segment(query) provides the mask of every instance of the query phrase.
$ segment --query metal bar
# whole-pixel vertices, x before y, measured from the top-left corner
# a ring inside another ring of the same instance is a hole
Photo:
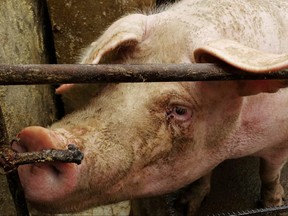
[[[144,65],[125,65],[121,64],[109,65],[78,65],[74,64],[68,65],[44,65],[0,65],[0,85],[39,84],[84,83],[107,82],[151,82],[186,81],[200,81],[223,80],[235,80],[284,79],[288,79],[288,69],[277,72],[262,74],[256,74],[250,73],[226,66],[220,66],[213,64],[179,64],[157,65],[152,64]]]
[[[26,202],[24,192],[21,185],[17,170],[15,170],[6,175],[9,187],[14,203],[16,210],[17,216],[29,216],[29,213]],[[6,126],[1,107],[0,105],[0,147],[3,148],[8,145],[8,136],[6,128]]]
[[[284,213],[288,212],[288,206],[286,205],[282,206],[269,207],[265,208],[253,209],[242,211],[233,212],[219,213],[213,214],[209,216],[241,216],[256,215],[260,216],[265,215],[277,215],[277,213]]]

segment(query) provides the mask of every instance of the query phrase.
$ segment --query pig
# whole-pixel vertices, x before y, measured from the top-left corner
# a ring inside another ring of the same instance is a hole
[[[210,190],[210,178],[212,170],[224,160],[250,156],[260,157],[261,199],[264,207],[283,205],[284,192],[280,182],[280,173],[288,157],[288,97],[287,82],[283,80],[251,80],[247,81],[232,81],[141,83],[116,83],[102,84],[100,88],[90,85],[84,100],[74,99],[73,112],[47,128],[32,126],[25,128],[18,134],[19,142],[12,147],[19,152],[34,151],[51,148],[63,149],[70,143],[76,144],[85,155],[81,165],[57,163],[20,166],[18,170],[27,200],[40,211],[53,213],[75,212],[96,206],[128,200],[165,194],[187,186],[187,192],[182,201],[188,204],[188,215],[195,215],[197,208]],[[113,23],[103,34],[84,51],[80,63],[85,64],[96,64],[105,62],[127,64],[182,64],[205,63],[228,64],[232,74],[239,69],[252,73],[266,73],[288,68],[288,0],[269,1],[233,0],[183,0],[151,14],[137,13],[128,15]],[[66,84],[57,89],[57,93],[66,95],[82,87],[77,84]],[[194,181],[198,182],[196,189],[188,186]]]

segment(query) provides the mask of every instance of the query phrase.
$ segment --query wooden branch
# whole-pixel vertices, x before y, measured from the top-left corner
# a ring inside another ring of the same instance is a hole
[[[37,152],[32,152],[18,153],[14,151],[14,150],[10,148],[6,148],[0,149],[0,167],[2,167],[4,171],[4,174],[11,172],[18,168],[18,166],[28,164],[40,163],[53,162],[72,163],[80,164],[84,156],[82,152],[74,145],[73,144],[69,144],[67,150],[62,150],[50,149],[44,150]]]

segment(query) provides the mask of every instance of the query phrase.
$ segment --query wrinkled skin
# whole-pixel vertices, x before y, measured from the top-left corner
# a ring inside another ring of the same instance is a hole
[[[48,148],[63,148],[70,143],[75,143],[86,155],[81,165],[55,163],[47,165],[27,165],[19,168],[20,177],[27,199],[38,209],[48,212],[61,212],[78,211],[90,207],[134,198],[152,196],[172,192],[193,182],[202,177],[199,196],[187,194],[185,202],[190,202],[190,215],[194,214],[198,205],[209,190],[209,174],[223,160],[251,155],[261,157],[260,175],[262,182],[261,197],[265,206],[282,205],[283,189],[279,182],[280,172],[288,157],[288,94],[285,81],[269,81],[184,82],[158,83],[127,83],[102,85],[97,92],[89,85],[91,99],[87,101],[75,100],[71,109],[79,109],[52,125],[49,129],[34,126],[23,129],[19,134],[20,144],[12,146],[19,151],[33,151]],[[84,52],[81,64],[97,63],[108,54],[112,56],[112,63],[170,63],[227,62],[233,67],[241,68],[249,72],[261,72],[274,71],[288,67],[288,42],[288,14],[288,4],[286,0],[256,2],[243,0],[185,0],[161,12],[150,16],[135,14],[122,18],[114,24],[95,42]],[[73,91],[83,87],[76,85],[64,85],[56,91],[69,97],[73,102]]]

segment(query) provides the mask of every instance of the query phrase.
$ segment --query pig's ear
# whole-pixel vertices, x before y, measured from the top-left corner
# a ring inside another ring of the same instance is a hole
[[[108,53],[122,46],[134,46],[138,43],[142,41],[145,35],[146,28],[147,16],[140,14],[133,14],[122,18],[111,25],[98,40],[92,43],[84,52],[80,64],[98,64],[103,56]]]
[[[197,48],[194,52],[194,58],[197,63],[226,63],[236,68],[252,73],[269,73],[283,69],[288,68],[288,54],[275,54],[263,52],[243,45],[237,42],[229,40],[217,40],[209,43],[202,47]],[[269,80],[263,81],[260,80],[256,81],[251,81],[241,82],[241,89],[239,93],[241,95],[250,95],[257,94],[261,92],[270,92],[270,93],[278,91],[279,89],[287,86],[287,81],[275,80]]]
[[[122,18],[117,21],[110,26],[99,39],[94,42],[87,48],[83,52],[80,58],[80,64],[98,64],[104,55],[111,52],[121,47],[129,47],[134,46],[142,41],[145,35],[146,28],[147,16],[140,14],[133,14]],[[73,88],[74,88],[75,84],[64,84],[56,89],[56,94],[63,94]]]

